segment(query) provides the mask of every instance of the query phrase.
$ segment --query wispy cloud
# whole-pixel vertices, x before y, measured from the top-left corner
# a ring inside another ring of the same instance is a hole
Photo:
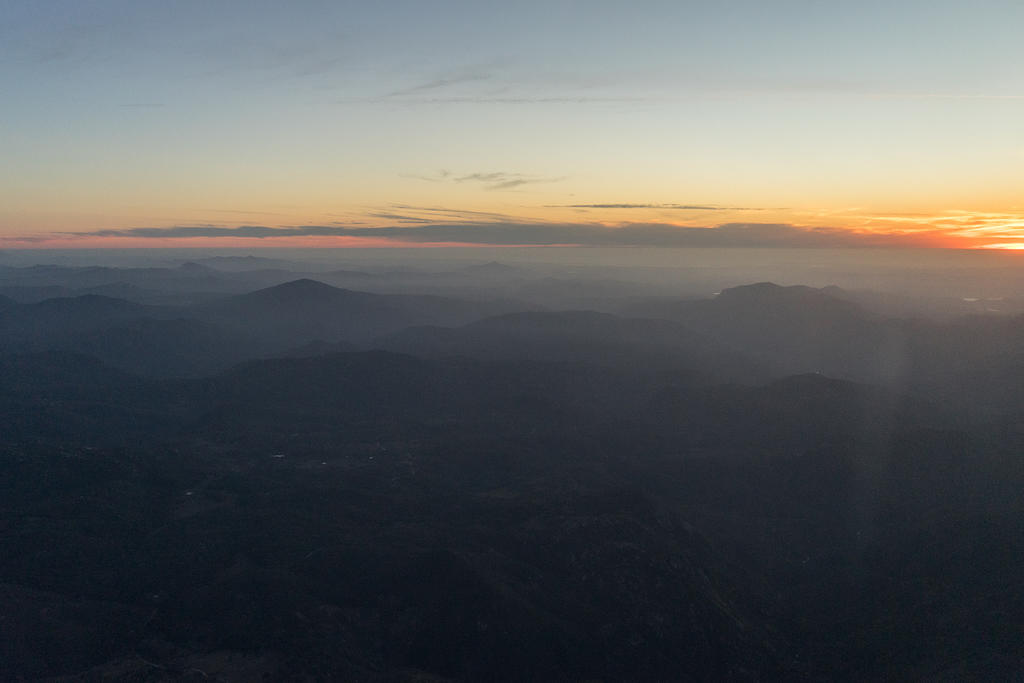
[[[502,213],[446,207],[428,206],[420,206],[404,204],[392,204],[391,208],[404,211],[415,212],[429,217],[434,222],[441,220],[464,220],[468,222],[487,221],[512,222],[532,222],[528,220]]]
[[[436,222],[436,219],[427,218],[416,216],[384,211],[374,211],[367,214],[371,217],[386,220],[392,220],[401,223],[430,224]]]
[[[418,174],[411,174],[405,173],[399,174],[399,177],[414,179],[437,183],[442,182],[451,178],[452,174],[450,171],[444,169],[440,169],[432,175]]]
[[[490,72],[479,70],[470,70],[440,77],[410,86],[394,90],[379,97],[380,100],[406,97],[410,95],[420,95],[425,92],[436,91],[463,84],[485,82],[493,77]]]
[[[337,104],[438,105],[464,104],[471,105],[599,104],[615,104],[654,101],[649,95],[642,96],[613,89],[615,84],[606,79],[576,74],[561,74],[531,71],[516,71],[507,60],[494,60],[485,64],[469,65],[377,95],[344,97],[333,101]]]
[[[690,204],[660,203],[598,203],[590,204],[547,205],[547,208],[607,209],[648,209],[671,210],[700,211],[762,211],[767,209],[760,207],[733,207],[712,205]]]
[[[278,216],[285,215],[277,212],[259,211],[252,211],[233,209],[204,209],[204,211],[208,211],[212,213],[218,213],[242,215],[257,216]]]
[[[508,190],[532,184],[543,184],[559,182],[566,179],[562,177],[548,177],[500,171],[488,172],[477,172],[460,175],[454,174],[446,170],[442,170],[433,175],[401,174],[401,177],[411,178],[431,182],[451,182],[461,184],[478,184],[488,190]]]
[[[477,182],[483,184],[487,190],[507,190],[531,184],[544,184],[558,182],[565,178],[549,178],[513,173],[496,172],[492,173],[476,173],[454,179],[457,182]]]
[[[875,99],[933,100],[1024,100],[1024,94],[1016,93],[933,93],[921,93],[908,92],[904,93],[872,93],[868,96]]]
[[[416,105],[437,105],[456,104],[479,105],[526,105],[549,104],[604,104],[609,105],[660,102],[670,101],[666,98],[658,98],[634,96],[563,96],[525,95],[517,96],[481,94],[477,95],[468,95],[435,96],[427,97],[400,97],[341,98],[332,101],[336,104],[383,104],[381,103]]]

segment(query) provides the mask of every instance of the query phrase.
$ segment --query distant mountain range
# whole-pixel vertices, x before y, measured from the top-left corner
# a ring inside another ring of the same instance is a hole
[[[480,301],[407,294],[376,294],[338,288],[309,278],[201,303],[175,306],[144,304],[94,294],[50,299],[26,305],[0,298],[0,353],[60,350],[91,354],[119,368],[149,376],[196,376],[222,370],[244,360],[275,355],[313,355],[317,352],[379,348],[433,358],[457,356],[487,360],[530,360],[589,363],[631,372],[667,373],[689,383],[755,382],[794,374],[811,373],[876,384],[957,405],[962,410],[988,412],[1024,406],[1024,355],[1024,317],[998,316],[965,317],[943,322],[891,318],[872,313],[847,300],[837,288],[782,287],[766,283],[727,289],[712,299],[647,301],[633,305],[629,317],[591,311],[523,311],[521,303],[506,300]]]
[[[316,341],[331,343],[364,343],[375,336],[422,324],[458,324],[504,311],[507,304],[463,301],[439,297],[404,295],[379,295],[340,289],[319,282],[304,279],[209,303],[189,306],[155,306],[95,295],[49,299],[35,304],[7,304],[0,313],[0,349],[9,353],[58,349],[94,354],[115,366],[148,375],[161,376],[207,373],[253,357],[282,352]]]

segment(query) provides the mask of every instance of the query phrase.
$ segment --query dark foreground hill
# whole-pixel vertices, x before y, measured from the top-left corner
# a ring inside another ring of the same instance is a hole
[[[426,359],[377,351],[251,362],[207,379],[169,382],[138,379],[82,356],[48,353],[0,360],[0,583],[2,676],[10,680],[61,677],[65,680],[762,680],[1009,680],[1020,671],[1024,584],[1020,572],[1024,438],[1012,416],[991,424],[959,424],[939,408],[892,391],[810,375],[754,386],[693,384],[685,374],[639,375],[593,364],[561,361]]]
[[[393,354],[371,353],[252,363],[210,380],[149,386],[149,406],[138,407],[143,383],[82,357],[38,356],[9,360],[2,389],[11,413],[34,416],[36,423],[9,425],[10,442],[3,454],[5,553],[0,567],[9,627],[20,636],[7,642],[5,657],[16,674],[34,678],[90,670],[92,675],[182,675],[211,665],[253,667],[273,678],[413,679],[424,676],[472,680],[627,678],[756,679],[785,669],[775,636],[763,626],[758,605],[705,538],[628,479],[604,471],[611,454],[586,434],[573,434],[611,407],[585,398],[593,389],[607,397],[610,380],[586,368],[458,361],[433,363]],[[154,408],[167,416],[158,426],[149,419]],[[34,437],[43,429],[53,436],[45,446]],[[65,419],[51,425],[50,411]]]

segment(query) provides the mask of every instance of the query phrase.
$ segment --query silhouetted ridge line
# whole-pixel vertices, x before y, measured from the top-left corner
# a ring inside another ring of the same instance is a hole
[[[235,300],[244,301],[252,301],[283,302],[307,300],[337,300],[343,297],[355,295],[370,298],[377,296],[372,294],[339,288],[319,281],[307,278],[303,278],[270,287],[265,288],[235,297]]]

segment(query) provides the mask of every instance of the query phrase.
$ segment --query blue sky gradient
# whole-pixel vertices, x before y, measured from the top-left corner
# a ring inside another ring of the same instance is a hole
[[[1024,165],[1024,4],[1017,2],[606,2],[219,2],[1,1],[0,86],[4,95],[0,132],[0,239],[178,225],[320,225],[334,222],[385,227],[395,204],[437,206],[555,224],[589,222],[612,226],[641,222],[713,227],[706,216],[650,207],[671,204],[772,208],[771,216],[737,211],[720,221],[934,234],[1012,243],[1022,226]],[[644,204],[645,212],[596,207],[608,204]]]

